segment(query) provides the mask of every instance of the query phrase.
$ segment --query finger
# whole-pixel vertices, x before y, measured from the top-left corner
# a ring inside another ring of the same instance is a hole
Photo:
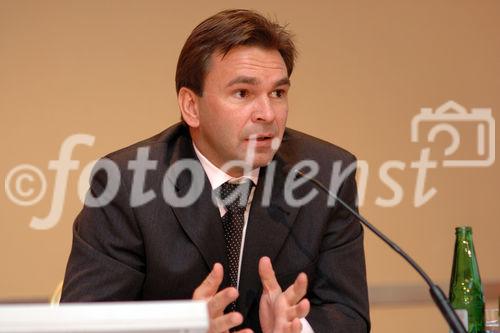
[[[262,257],[259,261],[259,273],[263,286],[264,292],[269,293],[281,292],[281,288],[278,283],[272,266],[271,261],[268,257]]]
[[[309,313],[310,309],[310,302],[306,299],[301,300],[298,304],[287,309],[286,313],[286,317],[288,321],[291,321],[296,318],[304,318]]]
[[[193,294],[193,300],[199,300],[206,299],[215,295],[223,279],[223,266],[219,263],[215,263],[212,270],[202,283],[196,289]]]
[[[307,275],[304,273],[300,273],[293,284],[284,292],[285,298],[287,300],[288,304],[296,304],[306,295],[307,291],[307,283],[308,285]]]
[[[246,329],[240,330],[234,333],[253,333],[253,331],[251,329],[247,328]]]
[[[239,294],[236,288],[232,287],[229,287],[219,292],[213,297],[212,297],[208,303],[209,317],[213,318],[217,316],[221,316],[223,313],[225,308],[232,302],[236,300]]]
[[[302,324],[300,320],[300,319],[297,318],[292,321],[287,323],[286,323],[280,331],[280,332],[287,333],[301,333],[302,329]]]
[[[219,333],[226,332],[235,327],[239,325],[243,322],[243,317],[240,313],[236,312],[232,312],[227,314],[220,316],[212,320],[209,331],[211,333]]]
[[[300,320],[300,319],[297,318],[293,320],[291,324],[291,332],[294,333],[301,333],[302,329],[302,324]]]

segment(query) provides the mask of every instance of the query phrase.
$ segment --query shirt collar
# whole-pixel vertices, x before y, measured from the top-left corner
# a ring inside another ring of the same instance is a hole
[[[242,176],[238,178],[235,178],[229,175],[220,169],[211,162],[201,153],[193,142],[193,147],[196,154],[211,184],[212,190],[214,190],[219,187],[223,184],[228,181],[235,182],[239,182],[244,179],[250,179],[256,186],[258,181],[259,176],[259,172],[260,168],[256,168],[246,173]]]

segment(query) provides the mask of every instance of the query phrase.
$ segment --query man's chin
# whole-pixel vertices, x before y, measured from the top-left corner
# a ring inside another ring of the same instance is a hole
[[[264,167],[270,164],[273,159],[274,155],[274,151],[273,153],[269,153],[263,154],[256,153],[254,159],[249,163],[253,169],[261,167]]]

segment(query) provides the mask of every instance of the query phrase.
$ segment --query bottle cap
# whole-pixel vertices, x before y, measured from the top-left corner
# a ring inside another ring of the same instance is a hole
[[[455,232],[458,234],[459,233],[472,233],[472,227],[470,226],[460,226],[455,228]]]

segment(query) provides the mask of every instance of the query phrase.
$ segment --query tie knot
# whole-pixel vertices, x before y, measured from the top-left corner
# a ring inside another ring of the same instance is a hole
[[[219,197],[225,207],[229,210],[233,210],[239,208],[245,208],[247,204],[248,198],[253,185],[253,182],[250,180],[246,180],[241,183],[230,183],[229,181],[223,184],[217,189]]]

